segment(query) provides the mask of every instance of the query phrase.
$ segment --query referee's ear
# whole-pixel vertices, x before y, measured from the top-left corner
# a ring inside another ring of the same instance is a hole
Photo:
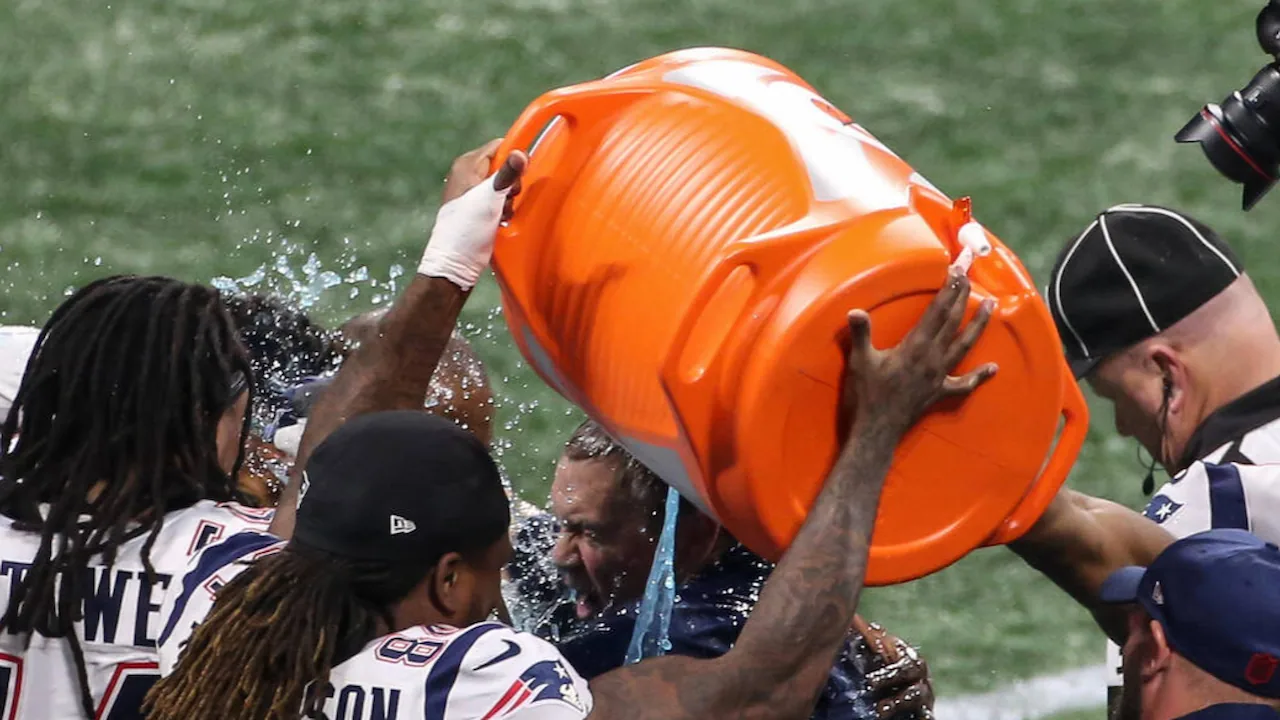
[[[1151,344],[1147,351],[1150,362],[1155,366],[1154,370],[1159,373],[1161,380],[1162,403],[1170,416],[1175,416],[1186,409],[1190,377],[1186,363],[1175,348],[1163,342]]]

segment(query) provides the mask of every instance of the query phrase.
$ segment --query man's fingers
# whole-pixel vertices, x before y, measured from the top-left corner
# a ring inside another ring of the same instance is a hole
[[[921,680],[927,679],[928,675],[927,665],[919,660],[908,657],[903,657],[898,660],[885,666],[867,672],[865,678],[873,693],[878,695],[895,688],[901,688]]]
[[[493,158],[504,139],[505,138],[494,138],[470,153],[472,155],[488,164],[492,162]]]
[[[960,304],[961,312],[970,287],[968,279],[958,268],[952,266],[945,283],[929,306],[917,327],[917,331],[925,338],[933,338],[941,332],[951,316],[956,305]]]
[[[898,661],[900,657],[896,643],[888,642],[889,634],[878,625],[868,622],[859,615],[855,615],[852,628],[861,636],[873,653],[885,664],[890,664]]]
[[[932,692],[926,681],[921,681],[915,683],[894,695],[876,702],[876,716],[881,720],[890,720],[909,712],[915,713],[918,718],[932,718]]]
[[[850,333],[850,358],[865,358],[873,349],[871,341],[871,320],[869,314],[862,310],[853,310],[848,313],[847,320]]]
[[[502,191],[512,187],[519,179],[527,167],[528,157],[523,151],[512,151],[497,172],[494,181],[495,190]]]
[[[944,361],[947,370],[954,368],[968,353],[976,343],[989,323],[995,306],[994,298],[987,298],[981,303],[977,312],[974,317],[957,338],[953,340],[947,351]]]
[[[954,338],[963,319],[971,289],[971,285],[966,277],[962,276],[964,282],[960,284],[959,292],[946,311],[943,323],[938,332],[941,337],[948,341]]]
[[[941,395],[945,397],[965,396],[971,393],[979,386],[995,374],[998,368],[995,363],[988,363],[979,368],[959,377],[949,376],[944,380]]]

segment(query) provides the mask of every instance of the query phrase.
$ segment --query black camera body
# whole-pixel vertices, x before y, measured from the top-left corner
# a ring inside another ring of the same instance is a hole
[[[1250,210],[1275,184],[1280,167],[1280,0],[1270,0],[1256,18],[1257,40],[1262,49],[1277,59],[1262,68],[1243,89],[1232,93],[1219,104],[1208,104],[1176,134],[1175,139],[1181,143],[1198,143],[1213,166],[1228,179],[1243,185],[1243,209]]]

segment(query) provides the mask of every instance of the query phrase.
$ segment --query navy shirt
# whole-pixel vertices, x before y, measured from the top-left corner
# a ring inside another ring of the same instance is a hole
[[[1280,720],[1280,712],[1265,705],[1257,704],[1227,703],[1214,705],[1181,717],[1177,720]]]
[[[670,622],[670,654],[701,658],[720,657],[733,646],[772,569],[772,565],[739,544],[724,553],[718,561],[678,588]],[[580,674],[589,679],[622,666],[633,631],[640,600],[612,607],[586,623],[567,621],[562,614],[555,622],[543,622],[532,630],[555,644]],[[868,720],[875,717],[873,710],[864,699],[866,656],[858,651],[864,643],[853,634],[846,643],[817,704],[813,717],[817,720]],[[517,542],[518,553],[535,543]]]

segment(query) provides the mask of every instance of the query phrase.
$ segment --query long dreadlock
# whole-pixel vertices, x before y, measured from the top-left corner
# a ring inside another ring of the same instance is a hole
[[[331,669],[352,656],[379,635],[378,621],[388,628],[394,628],[390,607],[420,583],[429,564],[419,561],[417,571],[376,560],[353,560],[309,547],[295,539],[281,551],[256,561],[220,589],[212,610],[192,634],[173,673],[157,682],[148,695],[143,709],[151,720],[282,720],[321,716]]]
[[[248,359],[216,290],[163,277],[115,276],[96,281],[72,295],[54,311],[36,342],[12,408],[0,429],[0,513],[14,521],[15,529],[40,533],[41,541],[33,563],[0,620],[0,630],[67,639],[74,658],[85,714],[95,715],[83,651],[73,623],[83,618],[87,579],[83,571],[97,554],[110,568],[121,544],[147,533],[141,556],[149,584],[156,582],[150,554],[166,513],[205,500],[232,500],[235,484],[219,463],[216,434],[220,420],[252,378]]]

